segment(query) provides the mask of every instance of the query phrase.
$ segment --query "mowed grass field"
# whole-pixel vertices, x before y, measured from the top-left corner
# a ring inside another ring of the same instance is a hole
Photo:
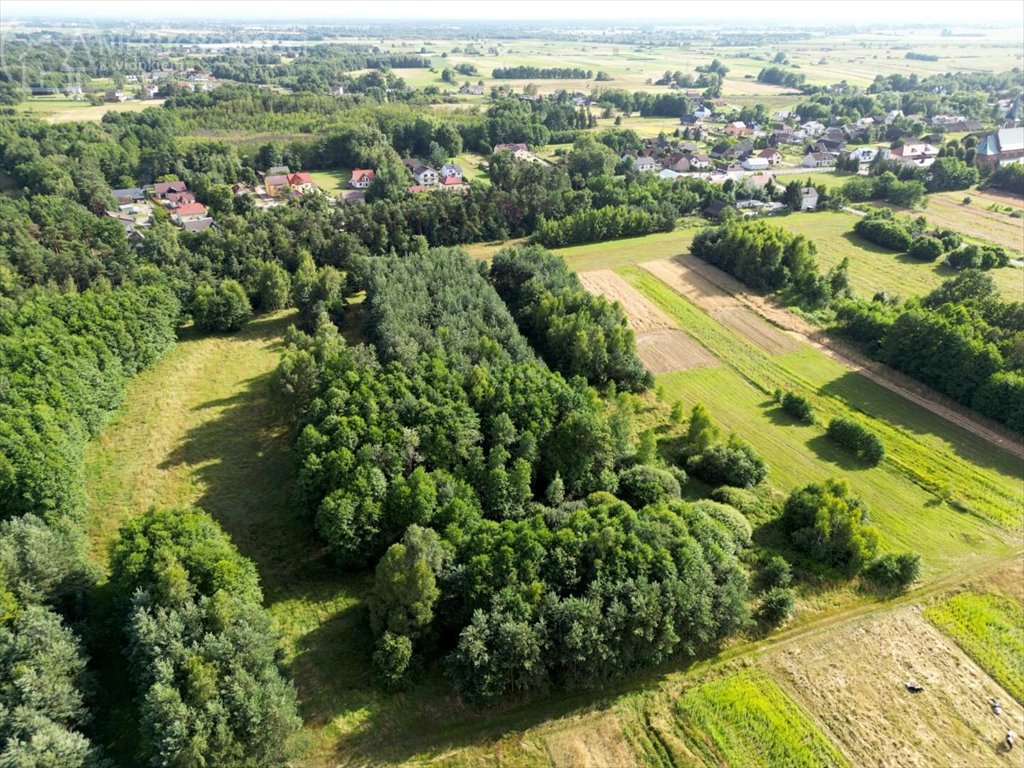
[[[852,230],[859,216],[845,212],[817,212],[812,214],[794,214],[772,218],[771,223],[813,240],[817,247],[817,261],[826,270],[849,257],[849,277],[854,293],[863,298],[870,298],[878,291],[907,298],[926,294],[957,273],[941,263],[927,263],[914,260],[905,255],[882,248],[860,238]],[[1019,301],[1024,294],[1024,270],[1013,266],[989,271],[1003,298],[1009,301]],[[968,234],[956,220],[943,223],[932,221],[939,226],[948,226]],[[1024,221],[1006,218],[1024,228]],[[931,207],[923,213],[928,218]]]
[[[954,192],[945,192],[928,195],[926,208],[921,211],[901,211],[913,216],[921,215],[933,226],[953,229],[972,239],[996,244],[1008,249],[1019,258],[1024,247],[1024,216],[1016,217],[1007,214],[1007,209],[1021,213],[1024,208],[1024,199],[1007,194],[973,189]],[[969,204],[963,203],[966,198],[971,199]]]
[[[990,593],[981,594],[967,590],[924,610],[924,615],[950,637],[981,667],[1020,702],[1024,704],[1024,604],[1004,594]]]
[[[93,106],[88,101],[47,97],[33,97],[15,107],[20,111],[37,115],[49,123],[62,123],[76,121],[100,121],[108,111],[124,111],[137,112],[152,107],[158,107],[163,104],[163,100],[132,100],[124,102],[111,102]]]

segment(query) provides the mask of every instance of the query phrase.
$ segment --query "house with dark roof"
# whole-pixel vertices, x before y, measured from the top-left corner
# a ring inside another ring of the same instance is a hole
[[[768,161],[769,165],[773,167],[779,165],[783,160],[783,155],[776,148],[768,148],[760,151],[757,155],[757,157],[762,158]]]
[[[831,153],[815,152],[806,154],[801,165],[808,168],[820,168],[831,167],[836,164],[836,159]]]
[[[735,211],[736,209],[726,201],[718,199],[712,199],[705,207],[702,212],[707,217],[712,219],[719,220],[723,218],[723,216],[727,215],[727,211]]]
[[[117,200],[119,204],[126,205],[145,200],[145,192],[140,188],[136,187],[134,188],[111,189],[111,194]]]
[[[271,197],[276,197],[285,192],[290,192],[291,189],[288,176],[284,174],[277,174],[273,175],[267,175],[264,180],[264,185],[267,195]]]
[[[187,184],[182,181],[171,181],[169,182],[158,182],[153,185],[153,196],[159,199],[164,200],[168,199],[167,195],[171,193],[181,193],[187,191]]]

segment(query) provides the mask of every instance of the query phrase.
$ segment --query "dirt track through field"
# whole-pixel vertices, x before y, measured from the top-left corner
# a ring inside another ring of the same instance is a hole
[[[642,263],[641,267],[711,314],[732,306],[743,306],[769,322],[791,339],[806,342],[852,370],[1016,457],[1024,461],[1024,443],[1011,437],[1006,430],[912,379],[880,363],[866,358],[796,315],[775,305],[764,297],[747,292],[744,285],[731,276],[693,256],[684,256],[671,260]]]
[[[916,606],[907,607],[854,623],[767,655],[763,662],[806,710],[814,714],[857,766],[993,766],[1013,764],[999,750],[1007,729],[1021,733],[1024,728],[1024,709],[950,640],[922,618]],[[1003,716],[993,714],[988,699],[995,698],[1002,704]],[[914,695],[904,687],[911,680],[925,689]]]
[[[718,360],[697,341],[675,327],[673,321],[637,290],[612,270],[598,270],[578,274],[585,288],[592,293],[619,303],[636,334],[637,352],[642,362],[652,373],[659,374],[715,365]]]

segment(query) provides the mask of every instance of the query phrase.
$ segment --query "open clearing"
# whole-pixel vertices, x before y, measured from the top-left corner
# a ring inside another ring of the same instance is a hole
[[[123,111],[138,112],[148,108],[161,106],[164,100],[133,100],[122,102],[111,102],[93,106],[87,101],[67,99],[57,99],[35,98],[21,104],[16,107],[21,111],[38,115],[48,123],[55,124],[76,121],[100,121],[108,111]]]
[[[1022,200],[1012,196],[974,190],[929,194],[927,207],[922,211],[900,209],[904,213],[915,216],[922,215],[931,225],[954,229],[968,237],[1002,246],[1019,255],[1024,248],[1024,218],[1014,218],[1004,212],[988,209],[993,205],[1004,206],[1020,211],[1022,207]],[[962,202],[967,196],[973,201],[968,206]]]
[[[952,642],[922,618],[916,607],[905,608],[834,630],[769,654],[763,661],[802,706],[815,712],[855,765],[899,768],[943,766],[1010,766],[1020,763],[1001,753],[1001,744],[1007,730],[1024,731],[1024,710]],[[1005,711],[1001,718],[992,713],[987,699],[999,698]],[[924,691],[914,695],[904,688],[910,680],[924,687]]]

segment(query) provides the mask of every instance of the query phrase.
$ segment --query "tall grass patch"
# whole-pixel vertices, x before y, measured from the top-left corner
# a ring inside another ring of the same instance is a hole
[[[825,766],[850,766],[848,762],[817,726],[764,671],[746,670],[705,684],[687,691],[679,705],[679,715],[693,725],[688,730],[697,750],[708,764],[772,768],[821,768]]]
[[[1024,702],[1024,606],[1012,598],[994,593],[980,594],[972,592],[963,592],[925,610],[924,615],[950,637],[979,665],[1019,702]]]

